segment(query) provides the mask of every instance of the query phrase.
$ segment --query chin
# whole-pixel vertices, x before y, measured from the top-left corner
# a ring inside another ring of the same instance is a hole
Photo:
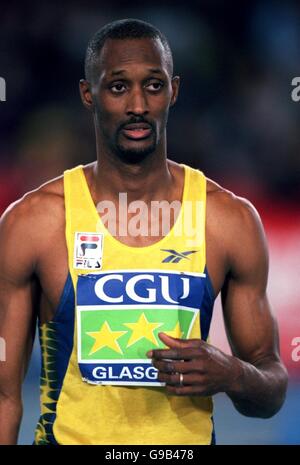
[[[121,146],[117,147],[117,149],[116,154],[119,159],[125,163],[130,164],[140,164],[146,159],[155,151],[156,147],[154,144],[152,145],[147,147],[135,148],[135,149],[123,147]]]

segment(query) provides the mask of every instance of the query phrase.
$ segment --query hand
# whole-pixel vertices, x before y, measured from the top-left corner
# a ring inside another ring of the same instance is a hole
[[[171,337],[163,333],[159,333],[159,337],[164,344],[170,348],[164,349],[155,349],[148,352],[147,356],[152,359],[153,366],[158,369],[158,381],[166,383],[166,390],[171,393],[182,396],[200,395],[201,396],[210,396],[220,392],[229,392],[232,388],[233,384],[239,375],[240,371],[237,359],[224,353],[211,345],[199,339],[190,339],[184,340]]]

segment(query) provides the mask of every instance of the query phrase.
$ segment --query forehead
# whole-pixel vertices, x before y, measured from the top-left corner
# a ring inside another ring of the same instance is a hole
[[[140,39],[107,39],[101,51],[99,58],[99,62],[101,73],[107,74],[114,69],[121,68],[132,65],[140,65],[160,67],[167,70],[167,62],[165,50],[160,40],[148,38],[142,38]]]

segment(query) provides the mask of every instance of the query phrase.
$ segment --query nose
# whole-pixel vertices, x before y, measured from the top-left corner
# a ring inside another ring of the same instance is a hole
[[[127,108],[127,114],[143,115],[147,113],[148,113],[148,105],[147,98],[142,88],[133,88],[129,95],[128,99]]]

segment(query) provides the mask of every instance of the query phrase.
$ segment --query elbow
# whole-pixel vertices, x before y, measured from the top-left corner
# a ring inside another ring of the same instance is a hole
[[[264,409],[261,409],[256,416],[258,418],[265,419],[269,419],[275,416],[281,409],[284,403],[285,397],[282,399],[276,400],[273,404]]]
[[[281,366],[281,370],[277,374],[277,382],[272,385],[264,394],[261,398],[251,402],[247,402],[235,403],[235,408],[243,415],[249,417],[265,419],[269,419],[275,416],[281,409],[284,403],[285,402],[288,384],[288,374],[286,368],[283,366]]]
[[[287,390],[288,384],[288,373],[285,367],[282,364],[281,369],[282,367],[281,375],[279,378],[276,391],[270,397],[270,403],[271,403],[270,407],[269,412],[266,412],[266,416],[261,417],[264,418],[270,418],[276,415],[281,409],[284,404],[286,397]]]
[[[262,405],[242,405],[234,403],[236,410],[242,415],[246,417],[252,418],[269,419],[275,416],[280,410],[284,402],[284,398],[282,401],[278,402],[278,401],[266,404]]]

